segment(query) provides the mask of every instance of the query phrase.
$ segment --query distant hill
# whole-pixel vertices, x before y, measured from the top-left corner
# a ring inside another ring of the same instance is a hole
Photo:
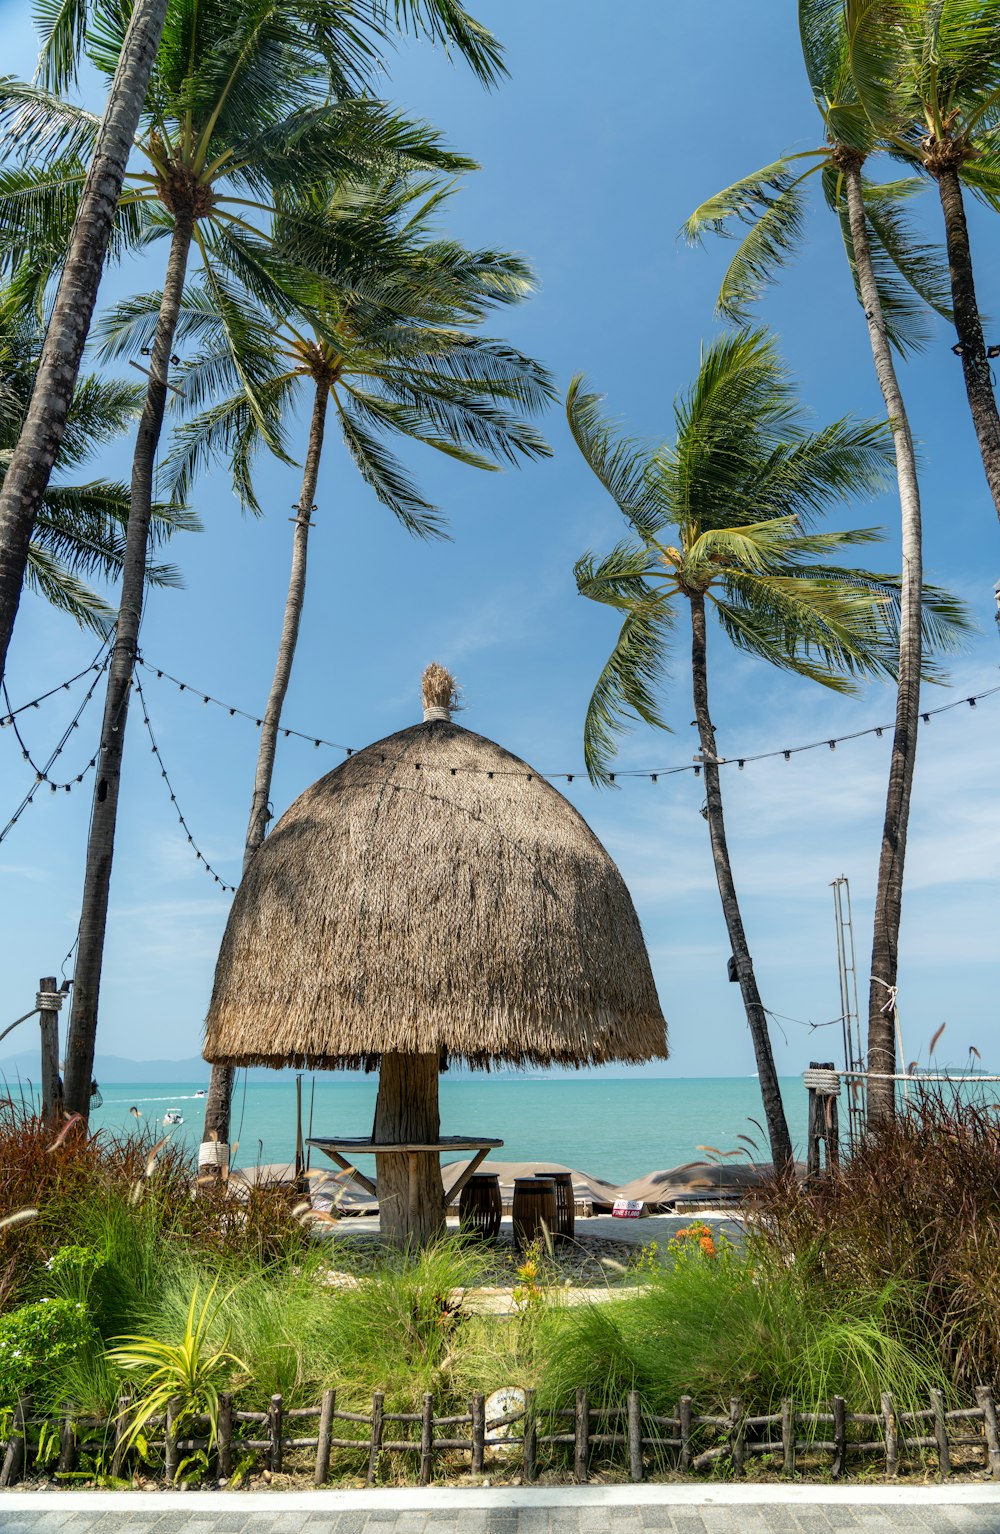
[[[99,1084],[140,1083],[208,1082],[210,1067],[200,1056],[176,1060],[158,1060],[138,1061],[119,1056],[97,1054],[95,1061],[94,1075]],[[40,1069],[38,1050],[23,1050],[15,1054],[0,1058],[0,1076],[12,1081],[18,1077],[36,1080]]]

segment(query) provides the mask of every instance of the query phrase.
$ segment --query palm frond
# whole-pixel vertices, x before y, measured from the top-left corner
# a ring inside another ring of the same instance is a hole
[[[643,537],[653,537],[665,524],[667,518],[650,475],[653,454],[650,448],[616,434],[615,426],[602,416],[600,407],[604,396],[584,391],[586,378],[581,374],[573,377],[567,396],[567,417],[573,438],[589,467],[626,517]]]
[[[424,538],[448,538],[443,517],[437,508],[423,499],[399,462],[385,447],[378,437],[363,427],[359,414],[349,399],[338,401],[339,416],[345,443],[359,472],[381,503],[387,507],[413,536]]]

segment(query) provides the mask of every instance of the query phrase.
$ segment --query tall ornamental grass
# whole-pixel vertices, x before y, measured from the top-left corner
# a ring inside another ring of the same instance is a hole
[[[916,1084],[893,1120],[875,1125],[840,1168],[807,1190],[785,1182],[771,1183],[757,1199],[762,1244],[776,1260],[790,1257],[825,1307],[860,1307],[873,1292],[885,1295],[880,1324],[901,1346],[932,1351],[938,1370],[964,1395],[980,1382],[995,1383],[1000,1376],[1000,1312],[995,1301],[1000,1288],[1000,1104],[960,1097],[958,1090]]]

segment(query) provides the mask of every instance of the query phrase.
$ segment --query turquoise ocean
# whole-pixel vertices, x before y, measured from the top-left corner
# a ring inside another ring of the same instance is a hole
[[[757,1078],[599,1078],[444,1074],[440,1086],[442,1133],[502,1138],[504,1148],[491,1154],[498,1160],[551,1160],[620,1184],[648,1172],[708,1158],[701,1145],[723,1152],[739,1151],[745,1135],[759,1146],[753,1159],[768,1160]],[[138,1125],[194,1145],[200,1138],[205,1101],[194,1094],[208,1085],[208,1071],[202,1081],[104,1085],[102,1106],[92,1114],[92,1126],[128,1132]],[[285,1072],[270,1081],[238,1074],[233,1103],[232,1136],[239,1141],[234,1166],[289,1161],[294,1155],[296,1120],[295,1076]],[[344,1077],[328,1072],[302,1076],[303,1128],[320,1136],[363,1136],[371,1133],[378,1077]],[[806,1123],[806,1093],[800,1078],[787,1078],[781,1084],[795,1150],[803,1153]],[[170,1130],[161,1126],[170,1111],[182,1113],[184,1122]],[[129,1109],[137,1108],[142,1116],[138,1121]]]

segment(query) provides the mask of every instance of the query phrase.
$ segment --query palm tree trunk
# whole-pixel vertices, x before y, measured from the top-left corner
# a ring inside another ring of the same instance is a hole
[[[2,679],[24,579],[30,542],[41,501],[59,450],[93,312],[117,204],[164,23],[168,0],[141,0],[135,6],[116,69],[73,228],[27,414],[0,495],[0,675]]]
[[[149,370],[149,379],[133,457],[130,506],[116,636],[110,664],[86,858],[85,877],[65,1067],[65,1109],[88,1117],[96,1036],[99,995],[125,733],[145,584],[155,459],[164,414],[169,366],[193,232],[193,216],[176,216]]]
[[[252,803],[246,837],[242,871],[244,875],[266,835],[273,770],[281,716],[293,664],[306,586],[308,538],[324,438],[329,385],[325,380],[317,380],[308,448],[294,529],[292,562],[277,662],[262,725]],[[233,1067],[213,1064],[205,1112],[203,1143],[216,1142],[225,1145],[229,1138]]]
[[[693,696],[704,769],[708,825],[720,896],[755,1054],[773,1164],[778,1171],[788,1170],[792,1163],[792,1149],[763,1004],[757,987],[728,854],[714,727],[710,718],[707,673],[707,649],[704,594],[691,593]]]
[[[868,1072],[890,1076],[896,1068],[895,1009],[903,879],[910,799],[918,736],[922,647],[921,622],[922,586],[921,509],[913,441],[887,335],[875,280],[863,198],[860,158],[845,154],[843,161],[851,234],[861,298],[867,321],[874,363],[894,439],[901,518],[902,576],[897,704],[876,895],[869,1002]],[[896,1104],[893,1081],[869,1079],[866,1106],[870,1123],[892,1116]]]
[[[935,170],[944,218],[950,273],[953,310],[968,401],[979,444],[983,465],[998,517],[1000,513],[1000,420],[976,297],[970,245],[960,178],[954,165]]]

